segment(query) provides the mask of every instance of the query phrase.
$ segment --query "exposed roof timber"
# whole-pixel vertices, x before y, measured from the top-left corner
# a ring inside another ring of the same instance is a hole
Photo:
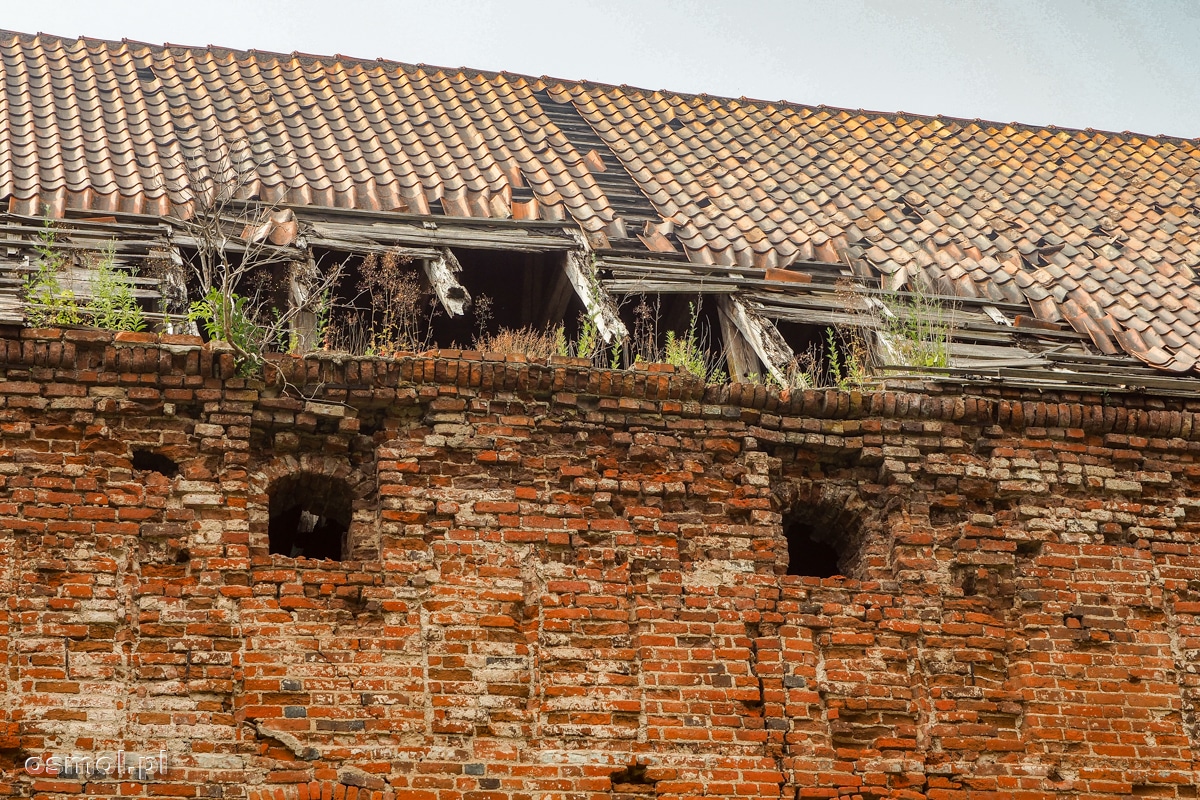
[[[393,245],[388,245],[367,241],[331,238],[314,235],[305,236],[309,248],[315,248],[359,255],[392,253],[396,255],[403,256],[418,260],[425,259],[435,259],[439,257],[441,250],[435,247],[428,247]]]
[[[951,346],[953,369],[942,374],[955,377],[1004,372],[1004,380],[1016,383],[1079,388],[1143,386],[1157,390],[1186,393],[1190,378],[1164,380],[1161,373],[1125,355],[1095,355],[1086,336],[1070,329],[1054,330],[996,323],[996,311],[1008,318],[1029,317],[1029,305],[986,298],[922,295],[954,306],[957,318]],[[767,318],[811,324],[864,325],[861,315],[847,312],[844,299],[847,277],[844,265],[816,261],[807,266],[810,284],[763,280],[758,269],[695,264],[679,259],[592,253],[567,258],[566,277],[591,312],[605,304],[591,294],[592,287],[667,293],[700,293],[737,298],[739,303]],[[447,235],[472,244],[482,241],[488,248],[565,253],[582,245],[582,237],[560,224],[511,222],[496,239],[491,224],[459,224],[461,220],[437,220],[436,229],[409,219],[397,224],[396,215],[359,213],[330,215],[326,225],[342,226],[343,238],[323,238],[308,226],[297,241],[312,247],[363,253],[398,251],[416,258],[435,260],[442,255]],[[118,258],[140,259],[161,253],[171,254],[174,245],[188,241],[163,218],[150,215],[72,215],[62,222],[62,249],[93,250],[116,238]],[[42,229],[42,219],[25,215],[0,215],[0,245],[11,253],[30,253]],[[15,295],[20,281],[10,265],[6,285],[0,285],[0,318],[17,322]],[[617,317],[600,316],[615,336],[625,335]],[[859,285],[853,291],[874,297],[898,296]],[[433,244],[397,243],[399,237],[441,239]],[[1036,353],[1038,347],[1055,347],[1068,344],[1066,351]],[[603,273],[614,277],[590,278],[593,260]],[[300,255],[302,247],[282,247],[279,254]]]
[[[1125,392],[1139,394],[1152,390],[1157,394],[1194,398],[1197,394],[1194,379],[1161,377],[1161,372],[1150,375],[1132,375],[1104,373],[1081,374],[1073,371],[1002,366],[991,370],[980,368],[962,369],[958,368],[942,371],[947,376],[965,379],[975,378],[980,379],[989,375],[995,379],[991,382],[1077,392],[1084,388],[1099,392]]]
[[[249,251],[278,262],[306,258],[306,249],[295,245],[274,245],[267,242],[245,243],[241,240],[229,238],[220,245],[223,252],[241,254]],[[196,249],[207,246],[190,233],[182,232],[172,233],[171,244],[181,247]]]
[[[319,268],[309,251],[307,260],[303,264],[303,268],[289,270],[289,304],[294,311],[291,321],[291,333],[299,339],[298,347],[300,352],[306,352],[319,346],[317,339],[319,324],[318,315],[310,305],[321,281]]]
[[[772,322],[747,308],[736,296],[721,296],[718,300],[718,311],[722,319],[730,322],[747,342],[759,360],[780,385],[788,385],[788,370],[795,360],[794,353]]]
[[[421,226],[432,221],[440,225],[480,230],[543,231],[550,232],[561,231],[564,227],[575,228],[574,223],[557,220],[518,219],[434,216],[367,208],[340,208],[308,205],[280,204],[292,210],[297,218],[306,221],[326,221],[357,222],[361,224],[389,223],[401,225],[407,224]],[[253,201],[232,201],[231,206],[235,208],[251,208],[264,205]]]
[[[668,281],[658,281],[651,279],[625,280],[603,279],[602,283],[609,292],[616,295],[653,294],[664,294],[715,295],[736,293],[738,289],[737,285],[717,283],[699,283]]]
[[[24,324],[25,317],[24,310],[24,305],[16,295],[0,291],[0,324],[15,325],[20,325]]]
[[[311,221],[312,235],[318,239],[353,242],[358,241],[371,246],[385,245],[420,246],[438,248],[445,247],[537,253],[542,252],[564,252],[575,246],[575,242],[562,227],[558,227],[558,236],[545,230],[529,230],[518,227],[506,228],[502,230],[482,230],[476,226],[463,226],[450,223],[443,224],[427,221],[423,224],[388,222]]]
[[[458,280],[456,276],[462,269],[460,264],[449,248],[441,248],[436,258],[423,260],[423,269],[442,306],[451,317],[463,316],[472,300],[467,290]]]
[[[730,377],[736,382],[745,382],[753,380],[753,376],[762,375],[761,362],[745,337],[738,329],[728,314],[718,306],[718,315],[721,337],[725,350],[726,361]]]
[[[617,312],[615,304],[602,284],[596,277],[591,253],[582,242],[580,236],[580,246],[568,252],[563,263],[563,268],[575,291],[603,339],[607,343],[623,339],[628,335],[628,331]]]
[[[24,322],[24,303],[19,299],[28,276],[35,272],[41,249],[46,247],[52,238],[54,250],[67,258],[60,280],[63,287],[72,291],[78,300],[85,302],[91,298],[94,270],[89,268],[89,261],[110,250],[114,267],[128,272],[134,296],[140,300],[156,301],[161,298],[161,283],[148,268],[156,263],[173,261],[178,255],[169,239],[170,228],[160,220],[144,225],[117,224],[112,220],[69,220],[47,227],[44,219],[20,215],[0,214],[0,321]]]
[[[600,255],[597,260],[598,267],[610,272],[611,276],[604,279],[607,283],[625,285],[641,280],[660,283],[673,282],[691,285],[694,291],[722,291],[725,286],[766,291],[785,297],[798,296],[821,291],[830,292],[844,288],[864,296],[876,296],[901,300],[919,299],[954,307],[988,306],[1018,314],[1032,314],[1029,303],[1013,303],[984,298],[905,291],[893,292],[874,287],[851,275],[845,266],[825,263],[811,263],[812,271],[792,269],[810,279],[800,284],[766,279],[762,270],[756,269],[693,264],[685,261],[664,261]],[[844,272],[834,272],[830,268],[840,267]]]

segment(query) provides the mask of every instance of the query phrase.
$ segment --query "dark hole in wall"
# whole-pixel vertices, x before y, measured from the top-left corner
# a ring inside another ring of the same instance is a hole
[[[800,354],[811,350],[819,356],[826,345],[826,326],[821,325],[781,320],[776,320],[775,324],[780,333],[795,353]]]
[[[1016,542],[1016,553],[1018,558],[1034,559],[1040,556],[1044,543],[1036,540],[1025,540]]]
[[[473,349],[478,335],[497,334],[501,329],[551,331],[561,323],[569,340],[574,338],[583,307],[563,271],[564,253],[532,253],[454,248],[453,253],[462,268],[455,278],[470,294],[473,300],[462,316],[450,317],[438,301],[419,260],[402,257],[380,271],[383,255],[379,255],[369,268],[363,257],[346,258],[346,274],[335,294],[335,309],[330,323],[334,348],[358,352],[392,343],[398,321],[408,321],[402,327],[406,335],[415,341],[401,343],[406,348],[436,348]],[[380,291],[378,281],[391,285],[390,291]],[[402,281],[415,281],[414,285],[401,290]]]
[[[623,791],[627,793],[631,790],[635,793],[652,791],[657,781],[649,777],[646,765],[634,763],[611,774],[610,778],[613,789],[617,791]]]
[[[352,517],[352,497],[348,485],[339,479],[312,473],[303,473],[279,478],[269,489],[269,553],[292,557],[303,557],[316,559],[343,560],[347,548],[346,539]]]
[[[23,765],[26,759],[30,757],[29,752],[21,748],[7,747],[0,747],[0,765],[7,769],[16,769]]]
[[[179,465],[167,456],[142,449],[133,450],[132,465],[135,470],[157,472],[170,479],[179,473]]]
[[[826,578],[844,573],[839,565],[841,554],[832,544],[817,535],[813,525],[801,520],[794,519],[785,524],[784,532],[788,550],[788,575],[807,576]]]

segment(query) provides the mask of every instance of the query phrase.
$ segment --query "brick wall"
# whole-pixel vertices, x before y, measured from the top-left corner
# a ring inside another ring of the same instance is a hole
[[[1200,401],[933,386],[872,394],[702,387],[666,368],[615,374],[567,360],[547,366],[464,353],[394,359],[279,358],[262,383],[235,378],[231,353],[187,337],[12,329],[0,333],[0,717],[0,797],[198,797],[282,800],[724,797],[1195,797],[1200,595]],[[281,485],[304,498],[340,491],[350,511],[343,562],[270,553],[271,498]],[[165,776],[27,775],[27,757],[168,751]],[[785,527],[797,518],[840,547],[843,577],[788,576]],[[178,474],[145,468],[146,453],[171,459]]]

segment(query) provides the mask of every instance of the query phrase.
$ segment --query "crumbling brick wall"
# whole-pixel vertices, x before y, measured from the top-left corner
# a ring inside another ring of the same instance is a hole
[[[187,337],[9,329],[0,339],[0,694],[0,797],[213,797],[267,800],[727,797],[1195,797],[1200,596],[1199,401],[926,385],[893,392],[770,392],[762,387],[703,387],[667,368],[607,373],[567,360],[547,366],[463,352],[395,359],[278,358],[262,382],[236,378],[231,353]],[[272,505],[283,491],[342,508],[344,561],[271,554]],[[26,758],[120,751],[169,753],[167,773],[115,780],[92,774],[28,775]],[[785,527],[797,518],[837,545],[841,577],[788,576]]]

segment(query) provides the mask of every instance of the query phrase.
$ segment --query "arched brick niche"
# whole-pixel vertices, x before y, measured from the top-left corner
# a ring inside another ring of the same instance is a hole
[[[781,481],[773,488],[771,501],[779,520],[778,537],[774,546],[776,555],[775,574],[827,578],[837,575],[863,579],[877,577],[877,570],[886,564],[886,549],[882,543],[882,515],[864,498],[857,484],[811,479]]]
[[[346,457],[313,453],[277,457],[250,476],[252,495],[249,506],[252,552],[259,555],[276,554],[288,557],[303,557],[353,561],[377,561],[379,554],[377,492],[373,461],[354,468]]]

